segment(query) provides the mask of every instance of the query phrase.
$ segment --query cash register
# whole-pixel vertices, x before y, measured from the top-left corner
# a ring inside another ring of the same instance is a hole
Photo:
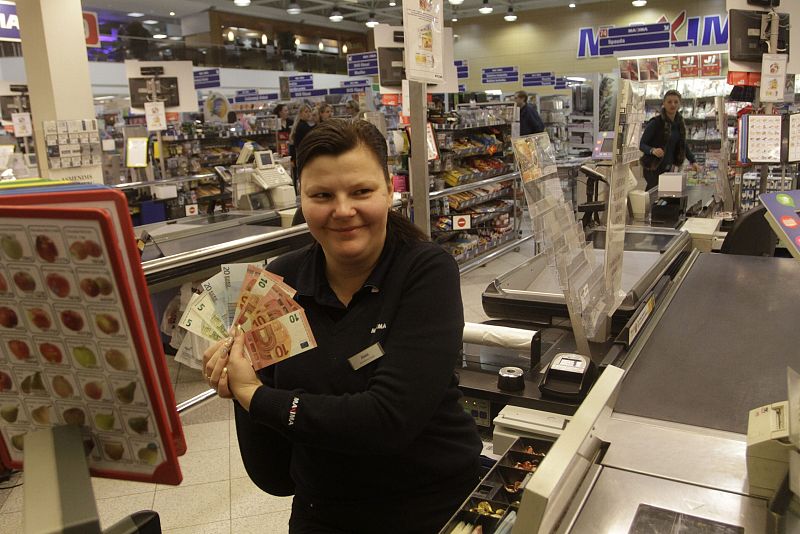
[[[296,195],[291,177],[282,166],[276,162],[273,152],[269,150],[254,151],[251,143],[245,143],[237,161],[237,168],[234,174],[234,192],[238,208],[252,210],[266,208],[282,209],[295,206],[296,201]],[[246,167],[252,155],[254,159],[254,165]]]

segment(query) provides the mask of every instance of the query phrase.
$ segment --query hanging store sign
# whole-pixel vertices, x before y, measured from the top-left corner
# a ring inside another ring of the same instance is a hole
[[[371,84],[369,80],[365,79],[359,80],[348,80],[340,82],[340,87],[367,87]]]
[[[376,51],[363,53],[351,54],[347,54],[347,64],[348,76],[352,77],[363,76],[378,75],[378,56]]]
[[[328,94],[328,89],[316,89],[306,90],[301,89],[297,90],[290,91],[291,98],[300,98],[320,96],[324,96]]]
[[[365,93],[369,86],[353,86],[349,87],[345,87],[333,88],[328,89],[328,94],[335,95],[342,95],[361,94]]]
[[[0,0],[0,41],[6,41],[17,42],[21,41],[19,21],[15,2],[11,2],[6,0]],[[100,36],[98,18],[96,13],[90,12],[82,12],[86,47],[100,47]]]
[[[580,59],[610,56],[617,52],[626,52],[671,47],[721,45],[728,43],[728,16],[716,15],[697,17],[688,17],[684,9],[672,21],[663,15],[654,23],[620,27],[609,25],[579,28],[577,56]]]
[[[445,78],[444,72],[443,13],[443,0],[403,0],[404,65],[406,78],[411,81],[435,84],[442,83]]]
[[[481,68],[481,81],[484,84],[519,82],[519,72],[517,66],[503,66],[505,67]]]
[[[718,53],[714,54],[700,54],[701,68],[701,75],[705,77],[712,77],[721,76],[722,72],[722,58],[721,54]]]
[[[455,60],[454,63],[456,67],[457,75],[457,79],[465,79],[469,77],[469,69],[467,60]]]
[[[207,69],[194,71],[193,74],[195,89],[200,89],[221,87],[220,71],[217,67],[213,69]]]
[[[699,59],[697,55],[690,55],[686,56],[680,56],[680,77],[697,77],[699,74]]]
[[[304,75],[288,76],[288,82],[290,91],[297,90],[306,90],[313,89],[313,75]]]

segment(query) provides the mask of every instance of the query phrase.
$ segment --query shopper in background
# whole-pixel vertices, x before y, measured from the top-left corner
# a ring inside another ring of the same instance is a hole
[[[294,122],[292,128],[289,141],[289,151],[293,166],[295,165],[296,155],[300,143],[313,127],[310,123],[312,119],[312,109],[310,105],[306,104],[302,104],[299,108]],[[297,188],[297,175],[295,171],[295,188]]]
[[[318,124],[323,122],[331,118],[333,114],[333,109],[332,105],[324,102],[319,104],[317,108]]]
[[[238,442],[246,470],[257,485],[271,494],[294,495],[289,533],[437,533],[479,481],[480,440],[473,419],[462,409],[454,366],[459,362],[464,322],[458,268],[453,258],[401,216],[391,211],[393,186],[387,171],[387,144],[377,128],[363,120],[328,119],[311,131],[297,150],[302,209],[315,243],[277,258],[267,268],[297,290],[295,299],[305,310],[318,347],[255,373],[243,354],[243,334],[237,332],[228,355],[231,339],[216,344],[204,354],[204,371],[221,397],[234,397]],[[353,355],[376,357],[363,365],[353,362]]]
[[[346,104],[346,110],[348,114],[349,114],[351,118],[355,119],[359,118],[361,113],[360,106],[356,100],[349,100]]]
[[[640,141],[640,150],[644,153],[640,161],[646,183],[646,191],[657,186],[660,174],[671,171],[675,167],[680,167],[687,158],[695,171],[699,170],[695,157],[686,143],[686,125],[679,111],[681,104],[681,94],[675,90],[669,90],[664,95],[660,114],[648,121]]]
[[[515,94],[515,102],[520,108],[520,135],[526,135],[544,132],[544,124],[535,106],[528,102],[528,94],[524,91],[517,91]]]
[[[293,121],[289,117],[289,107],[285,104],[277,104],[272,112],[280,119],[280,130],[285,131],[291,128]]]

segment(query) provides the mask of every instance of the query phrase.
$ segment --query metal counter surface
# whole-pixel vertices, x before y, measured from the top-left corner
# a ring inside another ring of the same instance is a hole
[[[744,528],[745,533],[763,532],[766,524],[767,501],[723,491],[691,485],[641,474],[605,467],[600,473],[570,532],[574,534],[628,533],[640,504],[646,504],[651,506]],[[709,529],[695,532],[719,532],[719,530]],[[640,532],[663,532],[663,530],[648,530]]]
[[[649,337],[641,340],[641,349],[625,379],[614,411],[631,415],[742,434],[746,433],[749,409],[786,399],[786,366],[800,368],[800,263],[793,259],[766,258],[715,254],[700,254]]]

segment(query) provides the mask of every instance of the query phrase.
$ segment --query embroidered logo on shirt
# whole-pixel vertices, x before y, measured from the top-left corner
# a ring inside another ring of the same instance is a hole
[[[371,333],[373,334],[377,332],[379,330],[385,330],[387,327],[385,323],[378,323],[376,326],[371,329]]]
[[[288,425],[291,426],[294,424],[295,419],[298,408],[299,402],[299,397],[293,397],[292,404],[290,408],[289,413]]]

